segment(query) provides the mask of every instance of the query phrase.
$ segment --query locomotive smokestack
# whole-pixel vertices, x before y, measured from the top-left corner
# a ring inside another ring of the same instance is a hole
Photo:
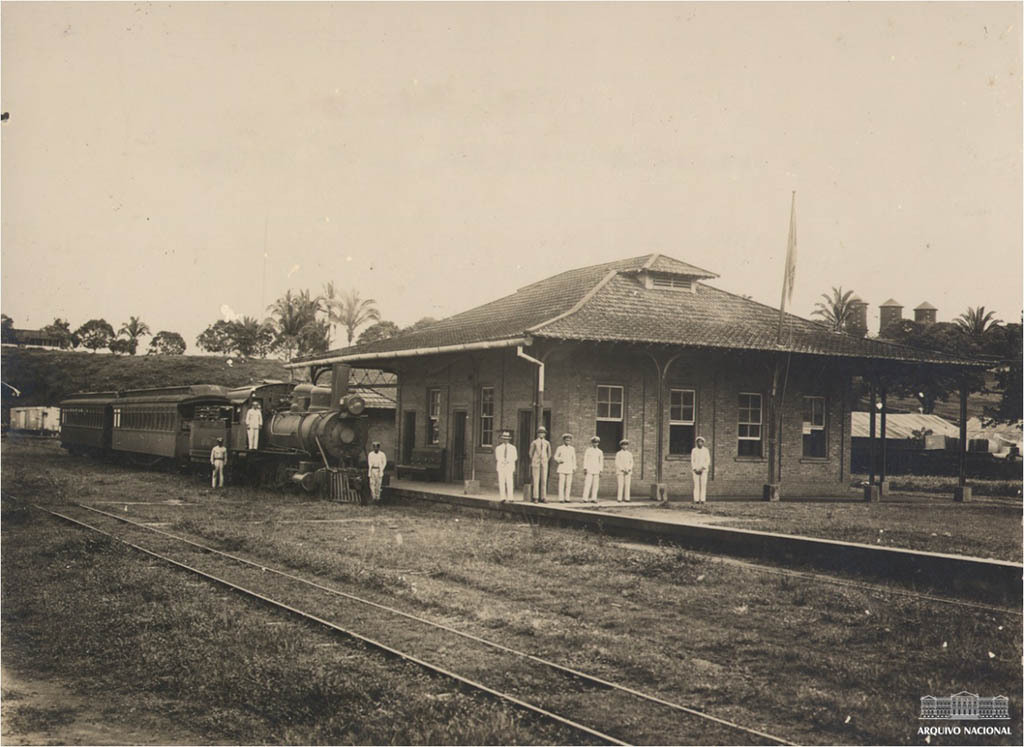
[[[337,407],[347,393],[351,369],[351,366],[340,363],[335,363],[332,368],[331,389],[331,403],[332,407]]]

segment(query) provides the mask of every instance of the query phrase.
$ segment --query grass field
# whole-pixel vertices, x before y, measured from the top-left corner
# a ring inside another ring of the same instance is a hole
[[[48,502],[118,500],[118,510],[135,519],[168,522],[169,528],[468,630],[803,743],[814,744],[924,744],[917,734],[919,697],[967,691],[1011,696],[1014,735],[980,743],[1020,742],[1021,619],[780,577],[721,564],[669,547],[641,552],[598,534],[542,528],[442,506],[360,507],[309,501],[307,497],[236,488],[219,494],[186,477],[109,467],[64,456],[45,447],[4,444],[4,490]],[[560,742],[566,738],[500,710],[484,718],[475,704],[415,695],[437,693],[438,685],[381,662],[342,659],[348,680],[327,663],[339,652],[320,635],[278,619],[116,549],[34,516],[4,516],[4,665],[60,678],[79,693],[97,687],[121,704],[135,698],[152,717],[181,716],[210,742],[495,743]],[[671,734],[662,743],[686,743],[685,735]]]

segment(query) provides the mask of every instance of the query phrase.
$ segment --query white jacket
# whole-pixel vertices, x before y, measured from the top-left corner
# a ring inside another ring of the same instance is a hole
[[[367,456],[368,472],[372,472],[375,467],[383,472],[387,464],[386,454],[382,451],[370,451]]]
[[[505,469],[514,469],[518,461],[518,453],[516,447],[510,443],[506,444],[499,443],[495,448],[495,458],[498,471]]]
[[[595,474],[601,473],[604,461],[604,454],[600,448],[591,446],[585,451],[583,468],[586,473]]]
[[[254,407],[251,407],[246,414],[245,423],[247,428],[261,428],[263,423],[262,411]]]
[[[577,467],[577,460],[576,451],[574,447],[570,445],[562,444],[557,449],[555,453],[554,458],[557,464],[557,474],[570,474],[574,473]]]
[[[621,450],[616,454],[615,463],[615,468],[617,472],[632,472],[634,467],[634,459],[632,453],[627,450]]]
[[[696,472],[699,471],[705,471],[710,467],[711,461],[710,451],[705,447],[694,447],[691,452],[691,469]]]

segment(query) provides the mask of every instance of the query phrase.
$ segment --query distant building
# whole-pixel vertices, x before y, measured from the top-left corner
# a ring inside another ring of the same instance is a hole
[[[59,336],[40,330],[35,330],[11,328],[5,336],[4,344],[8,344],[27,347],[59,348],[61,340]]]
[[[854,336],[861,337],[866,337],[868,330],[867,315],[868,303],[855,296],[849,303],[850,309],[850,313],[846,323],[846,332]]]
[[[903,306],[898,302],[891,298],[879,306],[879,335],[882,335],[889,326],[894,323],[902,320],[902,312]]]
[[[915,316],[914,322],[926,325],[936,323],[937,308],[926,301],[914,308]]]

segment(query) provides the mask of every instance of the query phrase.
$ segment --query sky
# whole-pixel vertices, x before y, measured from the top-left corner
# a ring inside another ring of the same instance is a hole
[[[178,331],[188,342],[223,315],[266,316],[266,306],[289,289],[356,288],[398,325],[466,310],[563,270],[657,251],[720,274],[712,285],[778,306],[793,191],[796,195],[798,258],[792,311],[808,317],[821,293],[840,285],[870,302],[869,326],[876,332],[878,304],[894,297],[909,315],[922,300],[936,305],[940,322],[980,304],[1015,322],[1022,310],[1022,128],[1021,3],[541,3],[4,3],[0,7],[0,106],[11,115],[0,127],[0,307],[20,327],[37,328],[61,316],[76,326],[102,316],[116,327],[135,314],[153,330]]]

